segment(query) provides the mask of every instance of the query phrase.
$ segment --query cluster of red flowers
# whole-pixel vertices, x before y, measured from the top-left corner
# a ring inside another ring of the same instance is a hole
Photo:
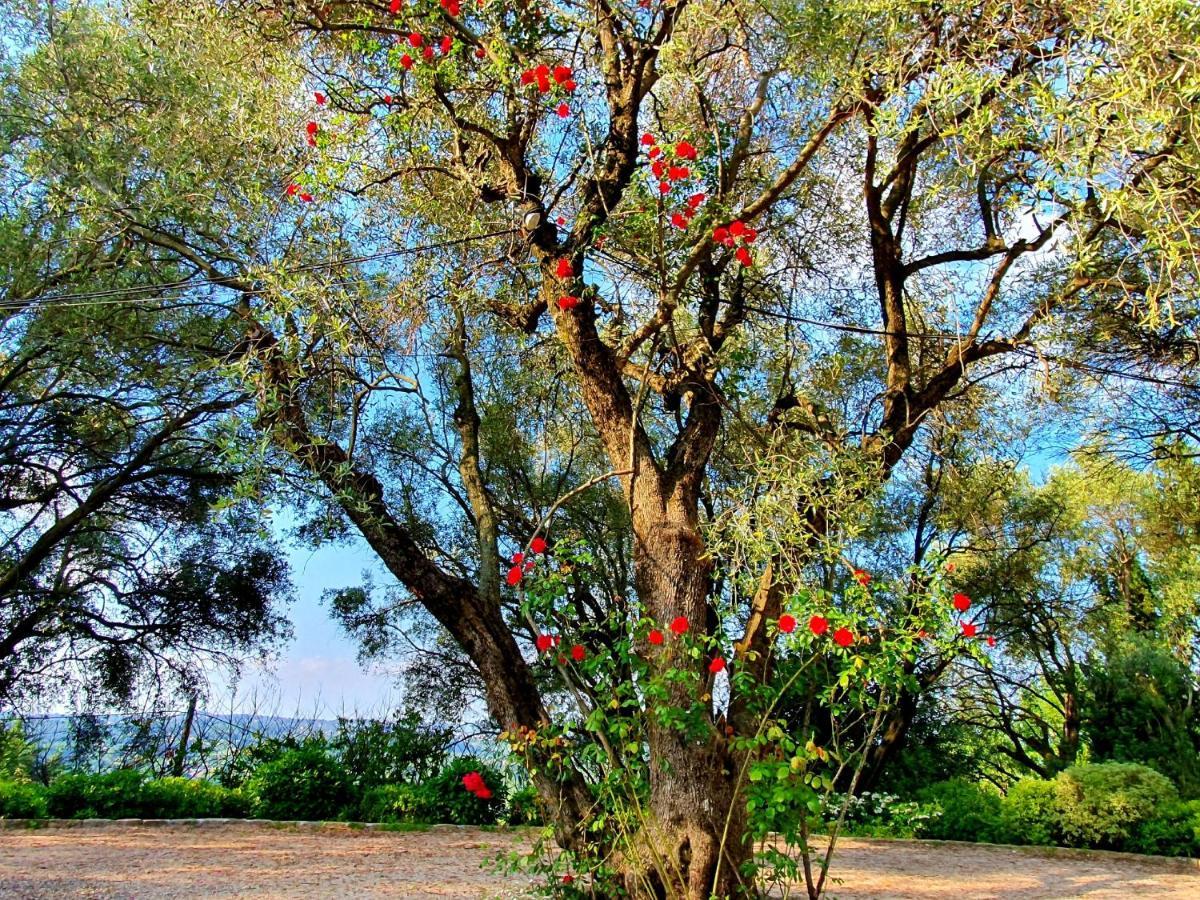
[[[753,264],[753,259],[748,248],[757,238],[757,231],[739,220],[735,220],[727,226],[719,226],[714,228],[713,235],[714,242],[731,248],[736,246],[735,256],[743,266],[748,267]]]
[[[457,17],[460,13],[460,4],[459,0],[440,0],[440,5],[449,15]]]
[[[652,174],[659,180],[659,192],[663,195],[670,193],[675,182],[684,181],[692,177],[692,170],[683,162],[694,162],[697,158],[697,149],[687,141],[680,141],[668,150],[668,155],[664,156],[664,151],[652,134],[646,133],[641,136],[640,143],[646,148]],[[703,200],[703,195],[699,195],[701,199],[695,203],[697,207]],[[695,207],[689,207],[694,212]]]
[[[958,613],[965,613],[970,609],[972,601],[966,593],[956,592],[952,598],[952,605]],[[978,627],[975,623],[967,622],[960,622],[962,636],[966,638],[973,638],[978,636]],[[994,636],[988,634],[986,641],[989,647],[996,647],[996,641]],[[952,571],[952,563],[946,567],[948,571]]]
[[[843,626],[833,631],[832,638],[835,643],[844,648],[848,647],[854,643],[854,636],[851,630]],[[808,627],[815,636],[821,636],[829,631],[829,622],[824,616],[814,615],[809,620]],[[790,632],[795,626],[795,620],[788,616],[780,618],[780,630]],[[784,628],[784,618],[790,620],[790,627]]]
[[[414,49],[420,48],[422,57],[427,61],[431,61],[435,58],[435,44],[425,44],[424,38],[420,33],[412,32],[406,38],[408,45]],[[453,38],[446,34],[436,45],[442,56],[447,56],[453,48]],[[400,64],[406,71],[411,70],[416,62],[410,54],[404,53],[400,60]]]
[[[523,87],[536,83],[539,93],[545,94],[550,92],[552,88],[551,80],[567,92],[571,93],[576,89],[577,85],[573,78],[573,73],[570,67],[563,65],[556,66],[552,71],[549,66],[542,64],[521,73],[520,82]]]
[[[511,586],[517,585],[523,576],[534,568],[536,562],[531,559],[526,559],[524,553],[518,552],[511,557],[512,565],[506,576],[507,583]],[[547,548],[546,542],[541,536],[537,536],[530,542],[530,550],[535,554],[540,554],[545,552]]]
[[[476,796],[479,800],[488,800],[492,798],[492,793],[486,784],[480,773],[476,771],[472,771],[463,776],[462,781],[465,789]]]
[[[316,137],[320,130],[317,122],[313,121],[309,121],[306,125],[307,144],[310,146],[316,146]]]
[[[706,195],[702,192],[694,194],[688,198],[685,208],[680,212],[674,213],[671,217],[671,222],[673,226],[682,229],[688,228],[691,220],[697,212],[699,207],[706,200]]]
[[[304,202],[313,202],[313,194],[306,192],[302,192],[298,184],[294,182],[288,184],[286,191],[287,197],[297,197]]]

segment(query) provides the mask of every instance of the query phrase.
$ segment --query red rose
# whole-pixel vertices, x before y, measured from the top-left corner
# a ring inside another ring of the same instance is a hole
[[[568,118],[570,115],[570,110],[569,106],[565,101],[559,104],[556,110],[557,114],[560,118]]]
[[[553,71],[553,77],[556,83],[563,86],[567,81],[571,80],[572,74],[571,67],[559,65]]]
[[[508,585],[513,586],[517,585],[520,581],[523,574],[520,566],[514,566],[508,570],[506,578]]]
[[[676,144],[675,151],[677,157],[687,160],[695,160],[697,156],[696,148],[687,141],[681,141]]]
[[[975,637],[977,633],[977,627],[975,624],[965,622],[961,624],[962,634],[964,637],[971,638]]]
[[[688,219],[683,213],[676,213],[672,215],[671,220],[672,225],[681,229],[687,229],[688,225]]]
[[[971,600],[965,593],[955,593],[953,596],[953,605],[956,610],[960,612],[966,612],[971,605]]]
[[[683,616],[679,616],[674,618],[669,627],[672,632],[677,635],[681,635],[687,632],[689,627],[688,620]]]
[[[317,105],[324,105],[326,102],[326,97],[322,92],[318,91],[314,93],[314,98]]]
[[[843,648],[848,647],[853,643],[854,639],[853,633],[848,629],[842,626],[833,633],[833,641]]]
[[[709,671],[714,674],[721,672],[726,669],[726,662],[723,658],[718,656],[712,660],[709,666]]]
[[[745,267],[749,267],[753,264],[753,260],[748,250],[744,247],[739,247],[735,252],[735,256],[740,263]]]
[[[409,34],[407,39],[410,46],[415,48],[423,45],[423,37],[418,33],[413,32]]]
[[[569,259],[565,258],[560,258],[556,264],[556,274],[558,278],[563,279],[574,277],[574,270],[573,265]]]
[[[654,136],[649,133],[643,133],[640,139],[640,143],[644,146],[653,146],[656,142]]]
[[[648,635],[648,642],[652,645],[658,646],[662,644],[664,640],[664,636],[662,632],[656,629],[652,629]]]
[[[406,70],[410,70],[415,62],[409,54],[405,54],[401,57],[400,62],[401,66]]]
[[[829,627],[827,619],[819,615],[813,615],[809,621],[809,629],[814,635],[819,636],[825,633]]]
[[[561,310],[568,311],[576,307],[579,302],[579,298],[576,296],[569,295],[558,298],[557,305]]]
[[[319,131],[319,125],[315,121],[311,121],[306,124],[306,131],[309,136],[315,136]]]
[[[403,5],[403,0],[391,0],[389,7],[389,12],[393,15],[398,15]]]
[[[547,542],[540,536],[535,536],[530,545],[531,551],[539,554],[545,552],[547,548]]]
[[[577,662],[581,662],[584,660],[586,653],[585,649],[582,645],[576,644],[571,647],[571,655],[573,660]]]
[[[797,623],[795,618],[790,615],[786,614],[779,617],[778,624],[779,632],[788,633],[793,633]]]
[[[536,637],[535,646],[539,652],[545,652],[551,648],[554,642],[552,636],[544,634],[540,634]]]
[[[724,243],[729,236],[728,228],[723,227],[716,227],[713,232],[713,238],[714,242],[719,244]]]

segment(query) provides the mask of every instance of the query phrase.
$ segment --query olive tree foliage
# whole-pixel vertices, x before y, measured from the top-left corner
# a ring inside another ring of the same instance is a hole
[[[215,664],[236,666],[248,654],[266,652],[289,633],[281,608],[291,595],[287,568],[253,516],[226,516],[217,510],[236,488],[238,465],[225,451],[234,435],[230,418],[249,398],[211,365],[211,351],[230,339],[224,320],[210,316],[200,296],[183,297],[169,286],[187,281],[197,270],[137,240],[139,207],[170,207],[179,220],[202,200],[177,197],[187,173],[137,170],[137,162],[164,161],[178,138],[154,119],[169,97],[139,98],[129,82],[149,83],[154,63],[119,38],[125,32],[82,9],[73,34],[48,9],[28,19],[12,8],[0,75],[5,111],[0,121],[4,195],[0,210],[0,671],[0,705],[62,700],[64,694],[85,692],[89,703],[129,702],[134,696],[198,690]],[[88,121],[121,109],[159,141],[123,141]],[[114,216],[115,188],[129,192]]]
[[[404,638],[405,615],[430,615],[464,653],[501,728],[537,733],[568,714],[558,698],[582,702],[571,740],[597,740],[587,674],[537,664],[522,595],[504,582],[505,558],[526,546],[563,494],[582,487],[562,544],[602,523],[590,562],[563,573],[560,616],[591,646],[625,647],[668,687],[655,706],[686,712],[686,729],[653,712],[632,688],[604,727],[627,730],[648,764],[634,798],[646,813],[607,858],[632,891],[702,897],[749,892],[743,782],[748,746],[729,737],[756,733],[763,710],[751,701],[776,682],[773,627],[784,608],[806,612],[814,552],[825,554],[831,586],[850,580],[837,543],[929,429],[964,416],[982,387],[999,392],[1066,367],[1078,378],[1109,378],[1096,342],[1118,334],[1161,340],[1195,311],[1197,14],[1189,4],[804,2],[488,3],[282,2],[214,5],[137,3],[112,11],[30,4],[46,22],[46,47],[72,34],[97,87],[80,95],[61,66],[30,64],[47,82],[36,130],[55,137],[58,123],[86,121],[84,146],[64,140],[36,159],[56,192],[125,232],[141,251],[193,274],[179,292],[204,299],[229,336],[211,345],[210,364],[254,398],[237,443],[266,464],[253,488],[312,499],[311,537],[357,529],[396,581],[395,591],[335,597],[335,611],[378,648]],[[532,762],[534,780],[563,846],[588,854],[598,772]],[[707,650],[734,661],[734,689],[714,704],[705,656],[685,662],[646,640],[642,624],[681,620]],[[854,616],[875,628],[921,600],[920,578],[888,591],[854,593]],[[99,34],[128,48],[128,79],[112,85]],[[1187,362],[1163,356],[1149,374]],[[107,146],[106,160],[72,161]]]

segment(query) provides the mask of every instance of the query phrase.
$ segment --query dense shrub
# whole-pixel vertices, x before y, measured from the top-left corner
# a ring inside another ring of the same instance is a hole
[[[939,816],[941,811],[935,806],[915,801],[904,801],[895,795],[881,792],[865,792],[852,798],[846,806],[845,795],[831,794],[826,807],[827,818],[832,822],[840,816],[845,805],[843,829],[846,833],[858,836],[904,838],[916,837],[927,826],[930,820]]]
[[[275,759],[259,766],[244,787],[250,799],[251,813],[257,817],[282,820],[318,820],[335,819],[344,814],[351,798],[349,781],[339,762],[318,745],[287,750]]]
[[[542,825],[542,814],[537,799],[537,793],[535,788],[531,786],[525,786],[514,792],[508,797],[508,805],[505,817],[508,823],[514,825]]]
[[[1056,782],[1027,777],[1010,788],[1001,805],[1001,817],[1003,840],[1013,843],[1046,846],[1056,844],[1060,839],[1061,831],[1057,803]]]
[[[371,822],[397,823],[404,822],[433,822],[433,812],[429,809],[425,799],[425,794],[419,787],[403,784],[377,786],[365,792],[359,805],[358,817],[360,821]]]
[[[0,780],[0,818],[43,818],[47,816],[47,804],[44,789],[34,783],[5,780]]]
[[[212,782],[194,779],[172,777],[146,782],[142,787],[140,802],[142,818],[198,818],[243,817],[248,813],[248,804],[240,791],[231,790]]]
[[[1122,849],[1142,823],[1152,818],[1157,811],[1178,800],[1177,791],[1169,779],[1148,767],[1133,763],[1104,763],[1074,766],[1059,774],[1055,780],[1058,815],[1063,841],[1070,846],[1077,846]]]
[[[505,808],[506,791],[501,773],[493,768],[472,757],[459,757],[452,760],[433,778],[423,783],[419,789],[423,810],[433,822],[473,825],[496,823]],[[490,800],[480,800],[464,788],[462,778],[467,772],[478,771],[492,792]]]
[[[1169,802],[1149,819],[1143,822],[1126,844],[1125,849],[1135,852],[1174,856],[1200,857],[1200,800]]]
[[[101,774],[68,773],[60,776],[53,781],[46,792],[49,815],[56,818],[141,818],[141,797],[144,775],[132,770],[118,770]]]
[[[263,765],[275,762],[291,751],[300,750],[329,754],[330,745],[324,734],[318,732],[301,736],[290,734],[278,737],[267,737],[257,733],[253,741],[245,746],[239,747],[225,758],[216,773],[216,780],[225,787],[236,788],[243,786]]]
[[[924,787],[918,793],[918,799],[938,808],[942,814],[927,819],[918,831],[919,836],[937,839],[991,842],[1003,840],[1004,829],[1001,820],[1001,798],[997,792],[963,779],[953,779]]]
[[[353,786],[361,791],[381,785],[416,784],[434,776],[445,764],[453,738],[453,729],[425,726],[414,712],[389,720],[339,719],[338,730],[329,743],[330,748],[341,762]]]
[[[12,722],[0,722],[0,779],[12,782],[29,781],[35,762],[37,746],[27,738],[20,722]]]

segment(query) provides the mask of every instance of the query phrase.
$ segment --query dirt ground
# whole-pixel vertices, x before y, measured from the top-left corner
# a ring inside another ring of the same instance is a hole
[[[247,825],[156,827],[116,827],[0,831],[0,898],[138,898],[329,898],[335,900],[366,898],[518,898],[525,895],[526,882],[501,876],[479,868],[485,858],[522,847],[523,834],[476,831],[384,832],[282,830]],[[1031,852],[999,848],[846,839],[841,845],[831,874],[841,880],[828,894],[836,900],[983,900],[987,898],[1200,898],[1200,870],[1157,861],[1116,858],[1047,858]]]

